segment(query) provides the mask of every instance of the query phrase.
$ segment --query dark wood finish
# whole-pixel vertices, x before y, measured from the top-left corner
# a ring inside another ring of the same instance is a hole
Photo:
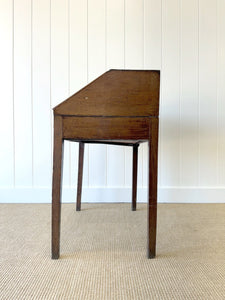
[[[135,144],[133,147],[133,166],[132,183],[132,211],[136,211],[136,207],[137,189],[137,174],[138,156],[138,150],[139,144]]]
[[[158,116],[159,106],[159,90],[160,76],[159,71],[131,70],[110,70],[73,95],[71,97],[54,108],[54,113],[62,115],[93,116]]]
[[[155,258],[156,240],[157,208],[157,175],[158,153],[158,133],[159,93],[160,75],[159,71],[114,70],[110,70],[62,103],[54,108],[54,146],[53,169],[52,212],[52,258],[59,258],[60,214],[62,172],[63,140],[65,139],[79,142],[79,165],[77,199],[77,210],[81,209],[81,200],[84,150],[84,143],[104,143],[116,145],[125,145],[133,147],[133,158],[132,209],[136,210],[137,176],[138,148],[138,144],[148,140],[149,150],[149,167],[148,194],[148,258]]]
[[[79,142],[79,153],[78,170],[78,175],[77,192],[77,198],[76,207],[76,211],[80,211],[81,209],[81,198],[82,188],[83,172],[83,168],[84,150],[84,144],[83,142]]]
[[[148,141],[149,147],[149,177],[148,200],[148,258],[155,258],[156,248],[156,244],[157,210],[157,184],[158,162],[158,118],[151,118],[149,124],[150,130],[149,143]]]
[[[60,225],[61,205],[61,194],[63,161],[63,146],[64,142],[63,141],[62,120],[62,116],[54,116],[54,138],[53,161],[53,170],[52,193],[52,259],[59,259],[60,235]]]
[[[63,137],[66,139],[82,140],[83,139],[101,139],[105,140],[136,139],[148,140],[149,134],[148,117],[140,118],[142,117],[134,117],[132,118],[126,117],[68,117],[63,117]]]

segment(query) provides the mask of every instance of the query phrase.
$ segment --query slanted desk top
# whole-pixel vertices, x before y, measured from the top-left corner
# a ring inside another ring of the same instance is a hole
[[[137,70],[110,70],[105,73],[66,100],[54,108],[54,112],[56,115],[79,116],[158,116],[159,110],[159,93],[160,75],[159,71]]]

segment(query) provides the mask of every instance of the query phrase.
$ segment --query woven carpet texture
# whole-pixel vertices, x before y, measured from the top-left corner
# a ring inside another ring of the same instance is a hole
[[[47,204],[0,204],[0,299],[45,299],[89,299],[93,300],[148,299],[214,299],[225,299],[225,204],[158,204],[157,255],[155,259],[149,260],[146,255],[147,235],[147,204],[138,204],[136,212],[131,211],[131,204],[95,204],[82,204],[82,212],[76,212],[73,204],[62,204],[61,235],[61,255],[59,260],[51,260],[51,206]]]

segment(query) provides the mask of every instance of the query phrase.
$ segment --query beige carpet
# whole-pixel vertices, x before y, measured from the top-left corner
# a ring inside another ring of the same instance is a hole
[[[61,256],[60,260],[50,260],[50,227],[51,207],[47,204],[0,204],[0,299],[92,299],[182,299],[225,299],[225,204],[159,204],[158,216],[157,257],[151,261],[146,258],[146,204],[138,204],[137,212],[131,212],[129,204],[84,204],[82,212],[75,212],[75,205],[67,204],[63,205],[62,212]]]

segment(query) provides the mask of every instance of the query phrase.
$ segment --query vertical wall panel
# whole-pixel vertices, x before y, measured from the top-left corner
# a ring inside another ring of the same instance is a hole
[[[143,178],[142,180],[144,182],[142,183],[143,187],[147,187],[148,177],[148,158],[149,160],[148,155],[148,143],[146,142],[147,143],[143,143],[142,148],[143,146],[143,171],[142,169],[143,175],[142,174]],[[160,169],[158,165],[158,178],[160,177]],[[160,158],[160,150],[158,154],[159,156]],[[158,179],[158,183],[160,183],[159,179]]]
[[[125,69],[142,69],[144,65],[144,34],[143,30],[144,26],[144,1],[125,0]],[[125,185],[131,186],[132,182],[132,149],[126,148],[125,151]],[[142,185],[142,179],[143,171],[142,173],[143,165],[143,147],[139,148],[139,152],[138,179],[138,186]]]
[[[144,0],[144,69],[153,70],[161,70],[161,52],[162,28],[161,24],[162,24],[161,12],[162,8],[161,5],[161,1],[155,0]],[[147,186],[147,172],[148,162],[147,164],[148,158],[148,144],[144,142],[143,146],[143,186]],[[161,173],[160,170],[160,160],[159,162],[158,181],[160,182]],[[160,139],[159,142],[159,161],[160,159],[160,151],[161,150],[160,143]]]
[[[55,106],[64,100],[69,96],[69,51],[68,28],[69,30],[68,18],[69,14],[68,9],[68,1],[58,0],[51,1],[51,103],[53,108]],[[65,141],[64,146],[64,160],[63,181],[63,185],[66,186],[70,185],[70,146],[68,141]]]
[[[161,24],[161,1],[155,0],[144,0],[144,69],[161,70],[161,29],[162,31]]]
[[[124,146],[114,146],[111,145],[107,146],[107,185],[112,187],[113,186],[118,186],[123,187],[124,185],[124,181],[125,177],[124,172],[124,163],[125,165],[124,157],[124,153],[125,151]]]
[[[188,1],[183,0],[181,3],[181,21],[180,28],[181,32],[180,51],[181,54],[180,69],[180,125],[180,185],[185,186],[189,185],[194,186],[198,185],[198,112],[199,114],[198,107],[198,2],[194,0]]]
[[[124,67],[124,2],[120,0],[108,0],[106,8],[106,69],[123,69]],[[124,147],[116,146],[107,146],[107,186],[124,186],[124,181],[125,177],[124,171],[125,157],[124,155],[125,151]]]
[[[106,69],[120,69],[124,68],[124,11],[124,1],[118,0],[107,0],[106,3]]]
[[[70,47],[69,52],[70,59],[69,72],[69,94],[72,95],[80,89],[87,84],[87,1],[79,0],[70,0],[69,5],[69,43]],[[70,163],[71,167],[71,182],[72,186],[76,186],[77,182],[78,155],[78,143],[71,143],[71,159]],[[86,144],[85,147],[84,162],[83,183],[84,187],[88,185],[88,144]]]
[[[148,157],[145,157],[144,159],[143,153],[144,145],[145,144],[141,143],[138,150],[138,174],[137,183],[139,187],[142,187],[143,185],[143,165],[148,163],[147,162]],[[132,152],[133,154],[133,149]]]
[[[89,0],[88,3],[88,78],[89,82],[93,80],[99,76],[105,71],[106,65],[106,32],[105,28],[106,22],[106,11],[105,0]]]
[[[50,1],[42,0],[33,0],[32,15],[32,88],[33,110],[33,176],[34,176],[33,180],[34,186],[50,186],[51,184],[52,165],[51,150],[51,123],[50,84]]]
[[[105,29],[106,21],[106,11],[105,0],[89,0],[88,3],[88,77],[89,81],[91,81],[103,73],[104,73],[106,66],[106,50],[106,33]],[[106,175],[107,173],[106,169],[107,153],[105,145],[97,145],[89,144],[89,186],[102,186],[106,185],[107,181]]]
[[[225,186],[225,82],[224,84],[225,78],[225,1],[221,0],[218,0],[218,40],[217,49],[218,53],[217,62],[217,71],[218,77],[217,83],[218,109],[218,165],[218,184],[221,186]]]
[[[0,102],[2,112],[0,120],[1,151],[0,152],[0,162],[1,166],[0,171],[0,186],[4,187],[13,186],[14,182],[14,153],[13,130],[13,126],[14,122],[13,117],[13,5],[12,1],[5,0],[0,2],[0,38],[1,42],[0,53],[0,66],[1,98]]]
[[[180,64],[179,60],[180,54],[180,7],[179,5],[180,1],[176,0],[164,1],[162,3],[163,22],[162,26],[162,37],[163,41],[162,46],[162,64],[161,81],[162,85],[161,94],[161,132],[162,144],[161,142],[162,150],[161,163],[163,167],[161,177],[162,185],[167,186],[175,186],[179,185],[179,159],[180,155],[179,138],[180,100]]]
[[[14,101],[15,133],[15,182],[16,186],[32,186],[32,144],[32,103],[31,84],[32,80],[31,73],[31,0],[15,0],[14,3]]]
[[[70,0],[69,5],[69,33],[70,43],[69,41],[70,47],[69,51],[70,59],[70,84],[69,82],[70,90],[71,95],[80,90],[83,86],[87,84],[87,1],[77,0]]]
[[[131,187],[132,185],[132,148],[130,147],[126,147],[125,150],[125,171],[125,186],[127,187]],[[139,165],[142,161],[142,155],[141,157],[140,152],[139,150],[138,157],[138,163]],[[138,180],[140,180],[140,173],[138,168]]]
[[[144,59],[143,54],[144,48],[144,44],[143,21],[144,16],[143,13],[143,8],[144,8],[142,0],[138,1],[134,0],[125,0],[125,67],[132,69],[132,68],[136,69],[143,68],[143,61]]]
[[[51,102],[53,107],[60,103],[68,96],[68,1],[59,0],[51,1],[51,89],[51,95],[52,99]]]
[[[199,91],[200,103],[199,128],[200,164],[199,181],[200,185],[205,186],[209,185],[210,186],[217,184],[217,30],[217,8],[214,0],[200,0],[199,15]]]

